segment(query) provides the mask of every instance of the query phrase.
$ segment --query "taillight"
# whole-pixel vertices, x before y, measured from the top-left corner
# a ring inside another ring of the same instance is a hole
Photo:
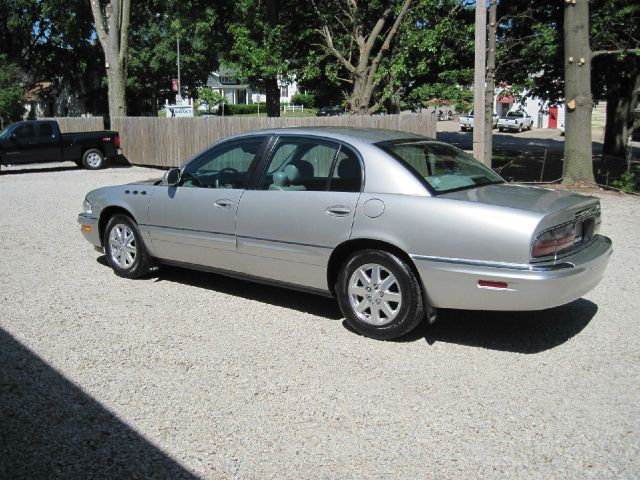
[[[120,138],[119,134],[117,135],[116,135],[114,139],[114,143],[115,147],[119,148],[120,146]]]
[[[574,244],[576,237],[576,225],[572,223],[544,232],[537,237],[532,248],[532,257],[536,258],[541,257],[554,256],[567,250],[571,249]]]

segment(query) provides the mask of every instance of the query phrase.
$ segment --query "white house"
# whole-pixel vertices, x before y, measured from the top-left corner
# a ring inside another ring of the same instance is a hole
[[[266,101],[266,94],[251,89],[249,85],[242,82],[235,76],[233,70],[221,68],[220,70],[211,73],[206,85],[219,92],[225,96],[229,104],[251,104]],[[291,103],[291,98],[298,90],[297,83],[294,81],[290,83],[279,81],[281,93],[280,103]]]

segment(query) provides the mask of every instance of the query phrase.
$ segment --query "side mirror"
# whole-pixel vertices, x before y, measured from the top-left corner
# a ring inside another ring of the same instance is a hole
[[[15,132],[13,134],[12,132],[9,138],[11,139],[9,140],[15,141],[17,138],[17,136]]]
[[[165,175],[165,182],[170,186],[177,186],[180,181],[181,173],[180,169],[178,168],[173,168],[169,170],[168,170]]]

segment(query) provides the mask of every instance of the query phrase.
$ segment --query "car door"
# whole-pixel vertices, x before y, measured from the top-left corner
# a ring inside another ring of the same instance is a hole
[[[61,138],[60,134],[55,127],[53,122],[38,122],[37,127],[37,148],[39,153],[40,161],[51,162],[56,162],[62,160],[61,156],[62,148]]]
[[[217,145],[207,150],[185,165],[181,172],[181,179],[177,186],[161,186],[155,189],[149,203],[148,218],[148,228],[155,256],[165,260],[225,269],[235,269],[236,250],[235,227],[236,211],[251,173],[268,138],[263,135]]]
[[[237,216],[237,235],[239,258],[244,271],[252,275],[318,289],[327,289],[326,269],[330,255],[335,247],[349,238],[356,208],[360,194],[363,176],[362,164],[358,155],[348,146],[333,142],[304,137],[280,137],[274,147],[255,187],[246,191],[241,200]]]
[[[6,164],[17,164],[32,163],[38,160],[36,125],[32,122],[20,124],[14,129],[5,145],[6,159]]]

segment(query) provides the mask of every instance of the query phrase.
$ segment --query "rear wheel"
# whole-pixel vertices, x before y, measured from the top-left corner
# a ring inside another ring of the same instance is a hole
[[[137,226],[131,218],[123,214],[117,214],[110,218],[104,231],[103,242],[107,261],[116,274],[122,277],[129,278],[137,278],[145,274],[149,271],[149,257],[143,243]]]
[[[336,285],[336,292],[339,304],[349,326],[362,335],[382,340],[398,338],[413,330],[424,318],[425,312],[421,286],[408,264],[400,258],[388,252],[379,250],[364,250],[355,253],[343,264]]]
[[[503,132],[505,130],[501,127],[498,128],[499,132]]]
[[[92,170],[96,170],[102,168],[104,164],[104,154],[100,150],[96,149],[90,149],[83,153],[82,161],[82,165],[87,169]]]

